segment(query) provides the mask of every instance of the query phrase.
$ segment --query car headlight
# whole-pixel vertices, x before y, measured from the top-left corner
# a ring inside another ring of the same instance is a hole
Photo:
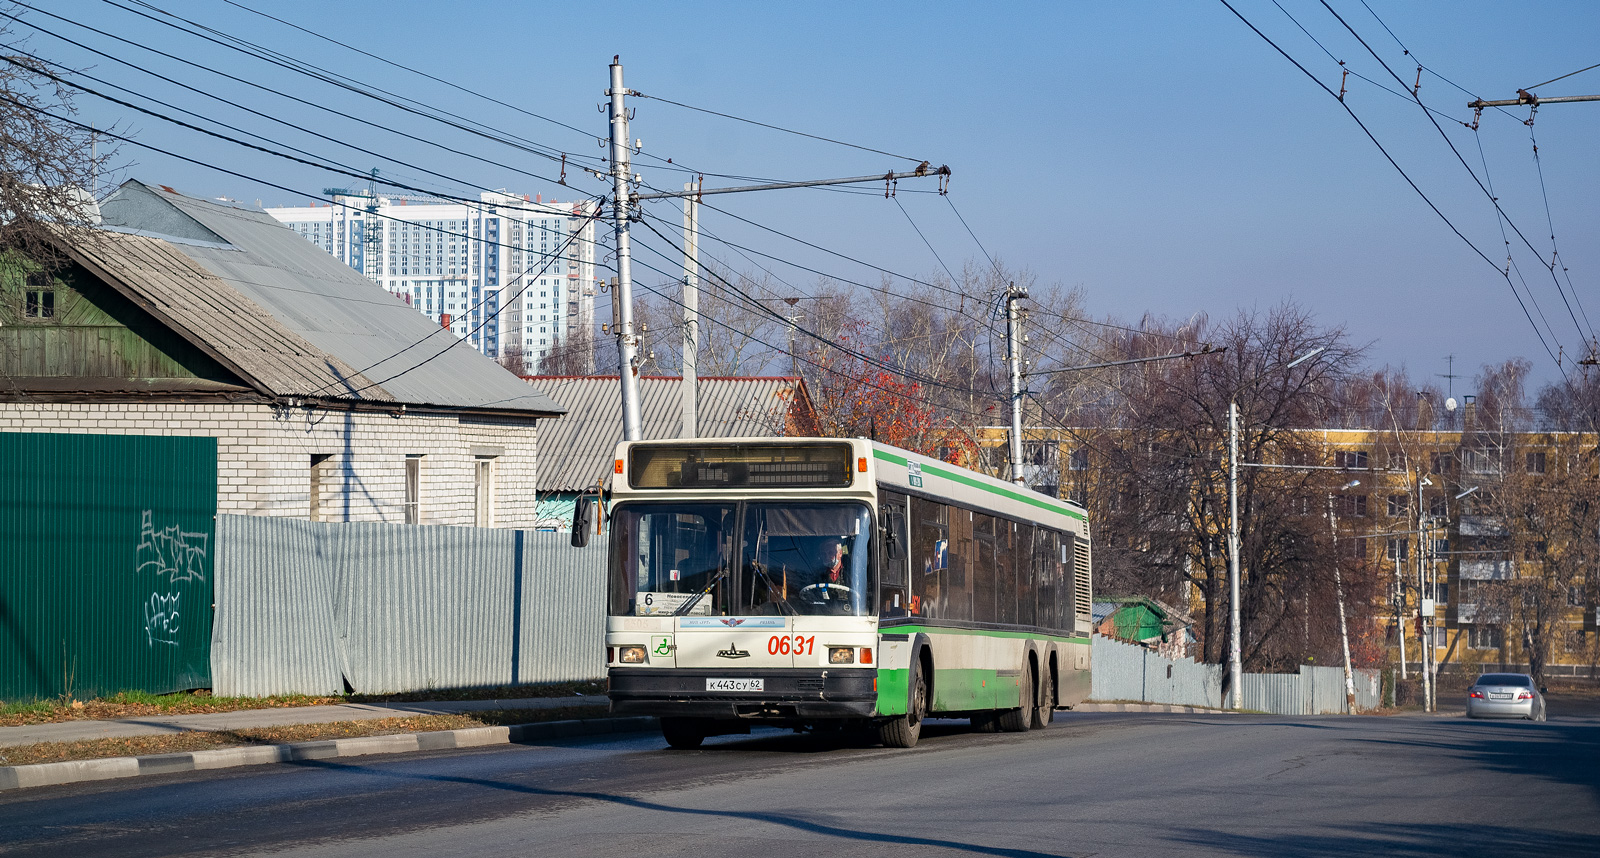
[[[618,648],[618,662],[626,664],[630,664],[645,663],[647,656],[647,652],[645,646],[633,645],[623,646]]]
[[[830,664],[853,664],[855,660],[854,648],[850,647],[828,647]]]

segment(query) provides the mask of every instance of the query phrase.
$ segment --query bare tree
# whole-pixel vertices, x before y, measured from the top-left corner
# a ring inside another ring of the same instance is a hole
[[[15,41],[0,63],[0,214],[0,247],[12,248],[49,270],[64,261],[56,245],[61,236],[74,243],[93,239],[94,180],[115,155],[114,146],[96,146],[96,135],[77,120],[72,91],[46,63],[31,56]],[[10,37],[10,27],[0,27],[0,35]]]

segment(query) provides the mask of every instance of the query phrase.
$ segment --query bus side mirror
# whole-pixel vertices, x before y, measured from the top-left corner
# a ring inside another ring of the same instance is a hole
[[[589,542],[590,534],[593,528],[593,514],[592,499],[588,496],[581,496],[576,500],[572,522],[571,543],[572,547],[585,547]]]

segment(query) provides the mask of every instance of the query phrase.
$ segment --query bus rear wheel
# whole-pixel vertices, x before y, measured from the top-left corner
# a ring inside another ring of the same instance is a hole
[[[885,747],[902,748],[913,748],[919,740],[923,717],[926,710],[926,700],[927,688],[919,660],[913,662],[911,670],[911,691],[907,713],[882,724],[879,728],[879,740]]]
[[[1017,708],[1006,710],[999,714],[998,722],[1002,732],[1024,732],[1029,729],[1034,716],[1033,693],[1034,684],[1032,667],[1023,669],[1023,684],[1020,690],[1020,702],[1025,704]]]
[[[1037,707],[1033,711],[1031,728],[1036,729],[1045,729],[1052,721],[1055,707],[1054,702],[1054,690],[1051,676],[1048,670],[1043,675],[1039,684],[1039,695]]]
[[[662,717],[659,722],[663,736],[670,747],[681,750],[694,749],[700,747],[707,735],[704,726],[696,719],[676,717]]]

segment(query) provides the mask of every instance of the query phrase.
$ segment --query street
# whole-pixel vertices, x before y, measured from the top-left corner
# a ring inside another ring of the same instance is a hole
[[[1342,717],[1203,716],[1058,713],[1050,729],[1023,734],[974,734],[961,722],[931,722],[920,746],[902,752],[774,731],[711,740],[703,751],[671,752],[656,735],[293,764],[19,791],[0,798],[0,855],[385,855],[939,855],[1054,856],[1195,854],[1242,856],[1600,854],[1600,722],[1589,706],[1567,715],[1556,701],[1548,724],[1468,721],[1458,716]]]

